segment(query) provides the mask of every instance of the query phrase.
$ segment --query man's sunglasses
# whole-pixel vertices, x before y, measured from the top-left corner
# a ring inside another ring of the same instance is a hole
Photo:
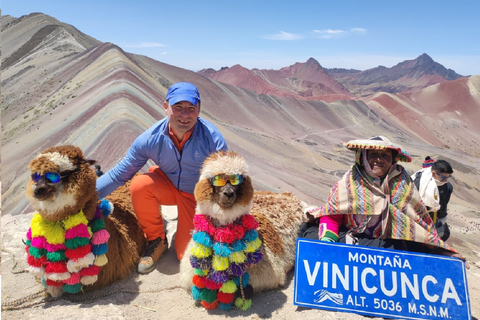
[[[222,175],[217,175],[211,178],[210,181],[211,185],[216,187],[220,187],[225,186],[229,181],[232,186],[240,185],[243,181],[243,176],[239,174],[232,175],[228,175],[220,174]]]
[[[56,172],[46,172],[43,176],[39,173],[32,173],[31,177],[34,183],[38,183],[43,177],[49,182],[54,184],[58,183],[62,179],[67,177],[73,173],[77,171],[75,170],[71,171],[65,172],[62,174],[60,174]]]

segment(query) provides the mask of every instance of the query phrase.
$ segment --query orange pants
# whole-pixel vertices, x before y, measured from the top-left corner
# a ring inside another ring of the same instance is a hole
[[[175,236],[175,250],[179,261],[183,256],[184,252],[192,236],[191,233],[194,228],[193,223],[193,217],[195,213],[196,202],[193,194],[183,192],[175,188],[171,182],[161,170],[156,165],[150,168],[148,173],[137,175],[132,179],[130,189],[133,207],[140,225],[148,241],[153,240],[159,237],[166,238],[163,218],[159,209],[159,205],[176,205],[178,212],[177,230]]]

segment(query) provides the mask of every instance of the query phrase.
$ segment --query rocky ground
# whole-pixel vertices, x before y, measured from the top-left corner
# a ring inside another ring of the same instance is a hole
[[[41,287],[30,274],[23,271],[26,265],[23,255],[23,239],[30,222],[31,214],[13,216],[7,215],[2,217],[2,257],[1,261],[2,273],[2,319],[69,319],[99,320],[104,319],[223,319],[227,318],[238,319],[338,319],[382,319],[363,316],[358,314],[337,312],[300,307],[293,304],[294,288],[292,271],[285,287],[272,291],[258,293],[254,296],[251,309],[247,311],[236,310],[226,311],[218,310],[208,311],[196,305],[188,293],[177,286],[179,267],[175,252],[170,249],[160,260],[156,269],[151,274],[145,275],[134,274],[129,278],[103,290],[86,295],[75,296],[75,302],[65,299],[49,302],[42,302],[40,297],[31,299],[30,295],[39,291]],[[451,209],[453,230],[451,243],[469,259],[470,268],[467,272],[467,277],[472,315],[472,319],[478,319],[480,315],[480,250],[478,239],[480,218],[474,212],[470,213],[460,206],[453,205]],[[167,226],[169,241],[173,235],[176,224],[174,210],[166,210]],[[12,307],[8,304],[23,298],[28,301],[15,310],[6,310]],[[28,304],[39,302],[29,307]]]

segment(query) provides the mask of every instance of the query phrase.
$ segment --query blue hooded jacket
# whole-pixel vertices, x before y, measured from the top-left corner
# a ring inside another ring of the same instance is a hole
[[[124,158],[114,167],[100,177],[97,181],[96,186],[100,198],[104,198],[120,186],[124,184],[129,180],[151,159],[169,179],[176,188],[184,192],[193,193],[195,185],[198,181],[200,174],[200,170],[205,159],[212,153],[219,150],[227,150],[228,148],[223,136],[213,124],[199,116],[194,128],[191,137],[186,141],[182,153],[178,151],[169,135],[168,122],[168,116],[155,124],[139,136],[133,143]]]

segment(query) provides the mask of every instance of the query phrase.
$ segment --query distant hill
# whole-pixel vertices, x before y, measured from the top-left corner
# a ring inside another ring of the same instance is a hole
[[[217,71],[211,68],[197,71],[201,74],[212,79],[254,91],[260,94],[268,94],[278,96],[290,96],[302,99],[318,99],[329,102],[344,99],[351,99],[357,97],[365,97],[380,92],[396,93],[413,91],[446,81],[453,80],[463,77],[452,70],[444,68],[441,64],[434,62],[427,54],[423,54],[416,59],[404,61],[391,68],[387,68],[382,66],[364,71],[352,69],[343,69],[339,68],[325,69],[313,58],[308,59],[305,63],[299,63],[277,70],[254,69],[250,70],[238,65],[229,68],[225,67]]]
[[[431,57],[424,53],[415,59],[404,61],[390,68],[381,66],[363,71],[356,70],[334,69],[325,69],[328,74],[341,83],[353,93],[359,96],[367,96],[379,92],[396,93],[414,91],[442,82],[461,78],[462,76],[434,61]]]
[[[353,98],[353,95],[342,85],[333,78],[328,75],[320,64],[315,59],[311,58],[305,63],[298,63],[278,70],[254,69],[250,70],[238,65],[228,68],[223,68],[218,71],[211,69],[200,70],[198,73],[215,80],[251,90],[259,94],[264,94],[278,96],[287,96],[302,99],[330,101]]]

